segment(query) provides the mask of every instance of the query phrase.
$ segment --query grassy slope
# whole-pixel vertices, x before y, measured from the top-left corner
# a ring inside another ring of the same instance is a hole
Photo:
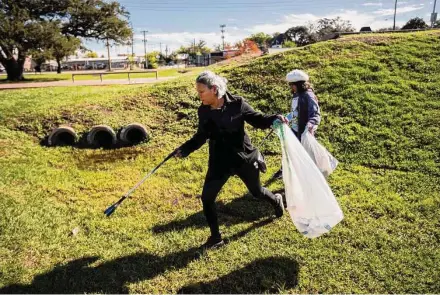
[[[253,292],[338,293],[439,293],[440,187],[439,149],[440,101],[439,34],[419,33],[343,39],[260,59],[248,65],[219,70],[228,77],[232,92],[243,94],[257,108],[264,111],[288,112],[289,98],[283,75],[294,67],[306,69],[312,76],[324,115],[318,139],[343,163],[330,178],[330,184],[345,214],[345,220],[329,234],[314,240],[303,238],[294,228],[288,216],[274,222],[266,221],[272,211],[266,203],[243,196],[247,191],[238,179],[232,177],[219,196],[220,219],[223,232],[231,241],[225,248],[210,252],[199,260],[194,260],[195,249],[208,235],[198,198],[206,169],[206,146],[186,160],[169,162],[149,180],[109,219],[103,218],[102,210],[114,201],[166,155],[194,132],[197,102],[191,77],[152,86],[127,87],[121,86],[36,89],[0,92],[0,235],[0,292],[53,292],[60,293],[105,292],[170,293],[179,291],[205,293]],[[55,125],[69,123],[82,133],[94,124],[108,124],[116,128],[135,121],[144,123],[154,136],[150,142],[136,147],[108,151],[98,150],[41,147],[38,143]],[[263,146],[268,155],[269,173],[263,176],[264,181],[278,168],[280,155],[277,140]],[[265,131],[250,131],[255,143],[259,147]],[[81,229],[76,237],[68,235],[75,226]],[[275,183],[270,189],[281,189],[283,184]]]

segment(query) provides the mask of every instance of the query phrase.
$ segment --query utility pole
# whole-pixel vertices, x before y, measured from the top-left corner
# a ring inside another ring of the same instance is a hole
[[[393,30],[397,29],[396,28],[396,19],[397,5],[397,0],[395,0],[395,6],[394,17]]]
[[[108,68],[109,71],[112,71],[111,63],[110,52],[110,46],[108,38],[106,40],[107,51],[108,53],[108,63],[109,67]]]
[[[166,47],[165,51],[166,55],[165,55],[167,59],[168,57],[168,45],[166,45]]]
[[[131,46],[131,53],[130,66],[130,70],[133,70],[133,65],[135,61],[134,50],[134,32],[132,22],[131,24],[132,31]]]
[[[145,69],[148,69],[148,62],[146,50],[146,45],[147,41],[146,38],[146,33],[149,31],[144,31],[146,30],[140,32],[144,33],[143,34],[144,50],[145,63],[144,64]]]
[[[223,50],[225,50],[224,34],[225,30],[224,29],[226,26],[227,25],[224,24],[220,25],[220,26],[222,34],[222,35],[221,39],[222,37]]]
[[[160,52],[162,55],[162,43],[160,43]]]
[[[437,19],[436,6],[436,0],[434,0],[434,4],[433,11],[431,17],[431,27],[433,28]]]

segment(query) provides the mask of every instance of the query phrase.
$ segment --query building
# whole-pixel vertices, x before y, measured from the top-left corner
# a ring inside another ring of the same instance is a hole
[[[69,59],[62,62],[62,70],[100,70],[108,68],[108,58],[77,58],[73,59]],[[112,69],[124,69],[129,68],[129,63],[128,57],[118,57],[111,59],[111,63]]]

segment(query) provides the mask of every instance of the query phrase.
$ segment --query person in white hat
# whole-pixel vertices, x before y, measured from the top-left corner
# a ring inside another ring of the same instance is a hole
[[[293,95],[291,105],[291,111],[287,116],[287,118],[290,122],[291,128],[297,138],[301,141],[301,136],[306,129],[313,135],[314,135],[321,120],[320,110],[317,98],[309,82],[309,78],[308,74],[301,70],[296,69],[286,74],[286,80],[289,84],[291,91]],[[273,175],[273,179],[282,178],[282,171],[281,169]]]
[[[291,123],[291,128],[299,140],[301,140],[301,135],[307,127],[307,129],[313,136],[316,131],[321,120],[320,111],[318,100],[311,87],[308,74],[301,70],[296,69],[286,74],[286,80],[289,84],[293,96],[291,106],[291,113],[289,113],[288,117]]]

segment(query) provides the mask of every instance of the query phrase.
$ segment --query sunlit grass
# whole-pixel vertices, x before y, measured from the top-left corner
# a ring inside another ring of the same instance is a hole
[[[247,195],[247,190],[238,178],[231,178],[218,197],[221,230],[230,243],[195,260],[197,248],[209,235],[201,209],[200,194],[207,167],[207,146],[183,160],[171,159],[149,179],[109,218],[104,217],[103,210],[118,199],[170,152],[196,132],[198,102],[194,88],[194,75],[152,86],[117,86],[32,89],[0,92],[0,293],[175,293],[439,293],[440,187],[440,98],[439,36],[431,33],[416,33],[383,40],[361,38],[317,44],[304,49],[258,59],[247,65],[218,69],[228,78],[231,92],[243,95],[257,109],[272,113],[287,112],[290,104],[288,88],[283,81],[285,73],[294,68],[302,68],[310,73],[322,108],[323,120],[317,137],[342,163],[329,179],[329,183],[345,215],[345,219],[328,234],[311,241],[298,233],[287,215],[276,221],[271,221],[272,207]],[[116,130],[133,121],[145,124],[152,140],[137,146],[110,150],[65,147],[51,148],[40,145],[40,141],[56,126],[69,123],[81,135],[95,124],[108,124]],[[280,167],[279,141],[274,137],[262,145],[266,132],[249,129],[252,140],[266,155],[269,171],[261,176],[263,184]],[[274,182],[269,189],[282,190],[282,182]]]

